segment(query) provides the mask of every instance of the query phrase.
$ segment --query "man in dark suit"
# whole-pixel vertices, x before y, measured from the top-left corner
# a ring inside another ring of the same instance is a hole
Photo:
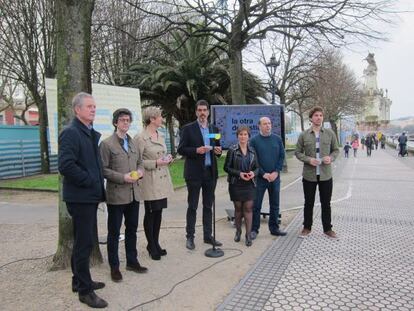
[[[186,182],[188,193],[188,205],[186,219],[186,239],[187,237],[186,247],[191,250],[195,249],[194,239],[196,219],[196,212],[198,205],[200,191],[202,188],[203,220],[203,232],[204,242],[216,246],[222,246],[220,242],[215,240],[212,236],[212,207],[218,174],[216,157],[221,156],[222,151],[219,140],[211,139],[209,134],[218,133],[218,129],[213,125],[209,125],[208,121],[209,111],[209,103],[205,100],[199,100],[196,104],[196,112],[197,120],[183,127],[178,148],[178,153],[185,157],[184,176]]]
[[[97,209],[99,202],[105,201],[104,182],[101,160],[98,148],[100,134],[92,128],[95,116],[96,106],[93,96],[84,92],[76,94],[72,101],[72,106],[75,116],[72,122],[60,133],[59,138],[58,167],[63,179],[63,201],[65,201],[69,213],[72,217],[74,236],[74,241],[71,262],[73,275],[72,280],[72,292],[79,292],[79,300],[93,308],[103,308],[107,306],[107,302],[96,295],[94,291],[104,287],[105,283],[92,281],[89,268],[89,259],[94,243],[94,235],[97,219]]]

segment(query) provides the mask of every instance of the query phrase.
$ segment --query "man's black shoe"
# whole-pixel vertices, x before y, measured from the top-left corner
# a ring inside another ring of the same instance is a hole
[[[213,239],[213,237],[211,237],[207,239],[204,239],[204,243],[213,245],[214,246],[220,246],[224,245],[222,243],[218,241]]]
[[[272,234],[270,235],[279,236],[286,236],[287,234],[287,232],[283,231],[279,230],[281,229],[278,229],[274,230],[270,232]]]
[[[111,277],[112,281],[117,282],[123,281],[122,280],[123,278],[121,273],[119,269],[120,268],[112,268],[111,266]]]
[[[101,282],[93,282],[92,285],[92,290],[96,290],[101,289],[105,287],[105,283]],[[72,292],[78,292],[78,286],[72,279]]]
[[[79,298],[80,302],[84,303],[90,307],[93,308],[104,308],[108,306],[108,303],[104,300],[99,297],[98,297],[93,291],[86,295],[79,295]]]
[[[149,270],[147,268],[142,266],[137,262],[138,263],[132,264],[127,264],[126,269],[127,270],[133,271],[137,273],[145,273]]]
[[[167,251],[166,249],[162,249],[160,246],[160,245],[157,244],[156,247],[158,251],[161,256],[165,256],[167,255]]]
[[[186,248],[190,250],[194,250],[195,249],[194,238],[187,238],[186,244]]]

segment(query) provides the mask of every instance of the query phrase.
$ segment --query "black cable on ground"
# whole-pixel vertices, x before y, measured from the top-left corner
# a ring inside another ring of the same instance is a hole
[[[181,229],[186,228],[186,226],[162,226],[161,229]],[[215,223],[217,223],[223,220],[227,219],[227,217],[225,217],[215,220]],[[198,225],[194,226],[196,227],[200,227],[204,225],[200,224]],[[143,229],[139,230],[142,231],[142,230]]]
[[[186,226],[164,226],[159,229],[182,229],[186,228]],[[218,222],[226,219],[228,218],[224,217],[219,219],[218,219],[214,222],[218,223]],[[103,245],[107,244],[107,242],[106,240],[104,241],[99,241],[100,246],[101,245]],[[136,231],[139,233],[140,232],[144,232],[144,229],[140,229]],[[195,226],[196,228],[201,227],[204,225],[200,224]]]
[[[222,259],[208,266],[197,272],[191,276],[176,283],[175,283],[167,293],[158,297],[147,301],[136,305],[128,309],[128,311],[133,310],[135,309],[154,302],[162,299],[170,295],[177,286],[183,283],[192,279],[203,272],[204,272],[210,269],[214,266],[218,264],[222,263],[226,261],[237,257],[242,255],[243,251],[239,249],[233,248],[224,248],[221,250],[232,251],[236,251],[239,253],[223,259]]]
[[[50,254],[52,255],[48,255],[43,257],[41,257],[25,258],[17,260],[4,264],[1,267],[0,265],[0,270],[5,267],[14,263],[21,262],[21,261],[25,261],[38,260],[45,259],[54,255],[55,254]]]
[[[11,262],[9,262],[0,266],[0,270],[5,267],[12,264],[23,261],[39,260],[47,258],[52,256],[55,254],[53,254],[42,257],[26,258],[16,260]],[[186,227],[184,226],[178,226],[174,227],[161,227],[161,229],[181,229]],[[216,223],[225,219],[226,219],[225,217],[217,220],[216,219]],[[97,244],[106,244],[106,242],[100,242]],[[199,224],[201,225],[197,225],[196,227],[200,227],[203,225]],[[137,232],[141,232],[144,230],[142,229]],[[232,249],[227,249],[230,250]],[[236,250],[235,248],[234,250]]]

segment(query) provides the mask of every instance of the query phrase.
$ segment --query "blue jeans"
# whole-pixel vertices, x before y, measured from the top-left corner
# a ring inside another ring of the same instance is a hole
[[[268,224],[270,232],[273,232],[279,228],[278,220],[279,214],[280,188],[280,176],[274,182],[269,182],[263,178],[259,177],[257,181],[256,198],[254,204],[253,220],[252,231],[259,232],[260,224],[260,219],[262,203],[266,190],[268,191],[269,199],[269,220]]]

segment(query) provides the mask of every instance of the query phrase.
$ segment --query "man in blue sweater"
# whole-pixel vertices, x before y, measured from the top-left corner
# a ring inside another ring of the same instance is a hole
[[[280,186],[280,173],[282,169],[285,155],[282,139],[278,136],[271,133],[272,125],[269,117],[262,117],[259,121],[259,127],[260,133],[251,139],[250,144],[256,151],[258,157],[259,169],[259,173],[257,181],[257,189],[256,198],[254,203],[253,222],[251,236],[254,240],[259,232],[260,224],[260,217],[263,198],[266,191],[268,191],[270,208],[269,212],[270,216],[268,225],[271,234],[277,236],[285,236],[287,233],[279,229],[278,216],[279,216]]]

